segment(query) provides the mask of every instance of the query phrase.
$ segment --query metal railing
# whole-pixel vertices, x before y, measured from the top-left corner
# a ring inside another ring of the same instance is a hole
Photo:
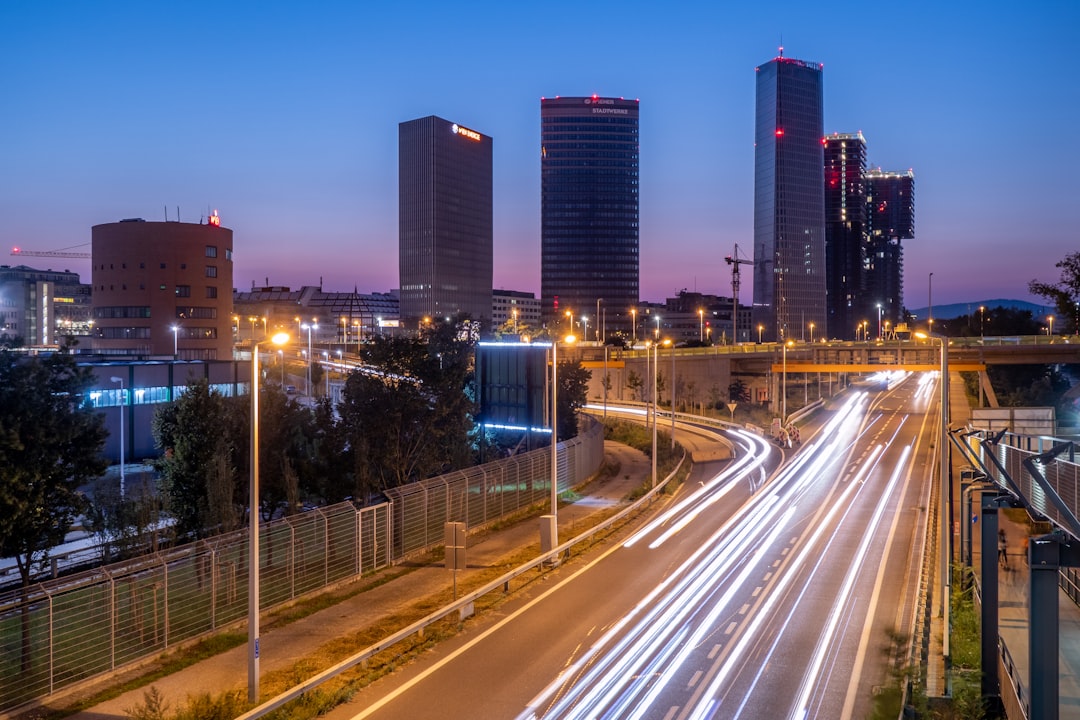
[[[0,594],[0,712],[154,655],[180,643],[217,632],[246,618],[249,544],[246,529],[120,563],[116,563]],[[261,607],[264,611],[335,583],[346,581],[442,543],[443,522],[464,520],[471,529],[547,499],[550,493],[550,448],[544,448],[389,491],[391,502],[359,509],[347,502],[262,524],[260,531]],[[561,492],[586,481],[603,461],[603,425],[585,418],[580,436],[560,444],[558,486]]]

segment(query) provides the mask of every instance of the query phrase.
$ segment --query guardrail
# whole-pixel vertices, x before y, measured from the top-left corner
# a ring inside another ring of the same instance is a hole
[[[379,642],[366,648],[300,684],[282,693],[240,716],[235,720],[252,720],[262,717],[351,668],[368,660],[380,652],[419,633],[432,624],[457,612],[461,618],[469,616],[476,601],[489,593],[500,590],[507,592],[511,581],[534,569],[550,565],[577,545],[610,528],[654,498],[657,493],[662,492],[670,481],[678,472],[686,458],[685,452],[675,469],[640,499],[610,518],[570,540],[526,563],[517,567],[475,591],[435,611]]]

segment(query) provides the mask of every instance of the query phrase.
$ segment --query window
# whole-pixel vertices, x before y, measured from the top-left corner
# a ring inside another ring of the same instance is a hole
[[[217,247],[212,245],[207,245],[205,248],[205,256],[209,258],[217,258]]]
[[[161,264],[160,262],[160,269],[164,270],[165,268],[166,270],[166,263],[162,262]]]
[[[206,286],[206,298],[218,298],[217,288],[216,286]]]
[[[191,293],[191,285],[177,285],[176,288],[175,295],[178,297],[190,297]]]
[[[207,265],[205,272],[206,277],[217,278],[217,267],[213,265]]]

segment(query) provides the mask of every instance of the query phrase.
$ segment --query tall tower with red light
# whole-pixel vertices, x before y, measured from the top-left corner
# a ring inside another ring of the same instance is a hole
[[[826,327],[826,274],[823,139],[823,89],[821,64],[780,56],[756,68],[754,248],[754,324],[763,326],[766,340],[800,339],[811,322],[818,328]]]

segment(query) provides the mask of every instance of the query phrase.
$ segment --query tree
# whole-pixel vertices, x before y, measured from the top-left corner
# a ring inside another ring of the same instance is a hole
[[[644,381],[640,375],[634,370],[629,370],[626,381],[626,385],[634,395],[635,399],[639,400],[642,399],[642,393],[644,386]]]
[[[560,362],[558,372],[558,430],[559,440],[563,440],[577,436],[577,411],[587,403],[587,390],[591,372],[582,366],[580,360]]]
[[[750,392],[745,382],[741,379],[733,379],[729,385],[729,403],[750,402]]]
[[[1080,252],[1073,252],[1054,265],[1061,270],[1061,276],[1059,282],[1052,284],[1033,280],[1029,282],[1029,291],[1033,294],[1045,298],[1053,303],[1057,312],[1060,317],[1070,319],[1074,333],[1080,333],[1076,323],[1080,322]],[[1065,327],[1064,322],[1061,327]]]
[[[107,436],[102,416],[90,407],[87,392],[94,382],[92,370],[76,365],[71,345],[65,344],[59,352],[45,357],[25,357],[5,349],[0,350],[0,554],[15,558],[24,587],[31,583],[35,566],[47,557],[48,550],[62,542],[75,517],[85,509],[85,501],[78,489],[103,473],[107,465],[101,453]]]
[[[357,494],[367,495],[472,464],[474,458],[472,436],[474,432],[473,345],[475,341],[474,325],[463,315],[453,321],[433,323],[417,338],[377,338],[363,349],[364,363],[379,368],[379,372],[354,372],[347,378],[339,411],[352,455],[352,467]]]
[[[49,550],[62,542],[77,515],[86,507],[79,488],[103,473],[107,465],[101,453],[107,435],[102,416],[89,407],[87,391],[95,381],[91,369],[77,366],[68,342],[57,353],[44,357],[25,357],[5,348],[0,350],[0,555],[15,558],[24,590],[29,587],[36,569],[46,562]],[[32,664],[30,603],[25,602],[21,622],[21,671],[30,672]]]
[[[175,520],[175,530],[180,538],[201,537],[209,533],[235,529],[246,507],[245,482],[241,487],[237,482],[239,458],[246,459],[247,435],[237,418],[243,414],[239,406],[243,399],[226,398],[210,388],[208,380],[200,378],[191,382],[184,393],[172,404],[159,409],[155,415],[152,427],[156,445],[165,452],[154,464],[159,472],[168,510]]]

